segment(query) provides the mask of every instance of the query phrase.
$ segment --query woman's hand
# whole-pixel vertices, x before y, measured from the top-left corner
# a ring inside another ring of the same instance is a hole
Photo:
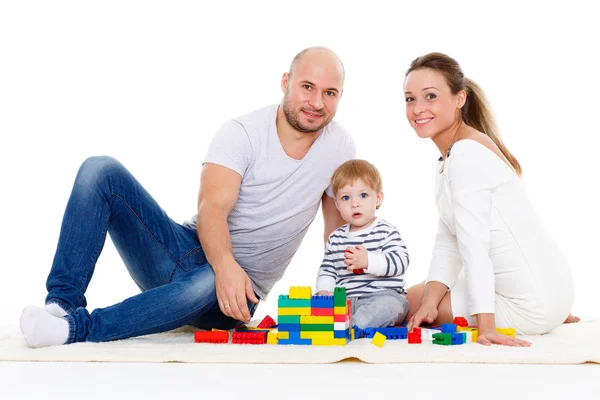
[[[420,307],[416,313],[410,318],[407,324],[407,328],[409,332],[415,327],[419,327],[423,322],[431,324],[435,321],[438,316],[438,311],[437,306],[429,303],[423,303]]]
[[[531,343],[523,340],[510,337],[497,332],[492,331],[490,332],[479,332],[477,342],[483,345],[488,346],[492,344],[496,344],[508,346],[521,347],[527,347],[531,346]]]

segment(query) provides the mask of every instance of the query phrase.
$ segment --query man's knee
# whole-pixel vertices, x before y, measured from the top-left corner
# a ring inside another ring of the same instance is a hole
[[[97,185],[113,176],[121,174],[126,171],[122,164],[114,158],[106,156],[96,156],[87,158],[82,164],[79,170],[76,181],[80,185]]]

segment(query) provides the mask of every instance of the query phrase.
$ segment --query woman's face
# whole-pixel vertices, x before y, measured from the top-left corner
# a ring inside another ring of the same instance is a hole
[[[449,129],[460,117],[460,110],[467,96],[463,90],[454,96],[444,77],[438,72],[432,69],[426,68],[410,72],[406,78],[404,88],[405,92],[406,110],[407,119],[419,137],[424,138],[431,138]]]

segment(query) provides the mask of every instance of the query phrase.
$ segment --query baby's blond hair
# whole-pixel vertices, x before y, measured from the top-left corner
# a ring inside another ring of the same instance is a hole
[[[382,192],[382,181],[380,173],[374,165],[365,160],[353,159],[345,162],[335,170],[331,178],[331,185],[334,196],[337,196],[337,193],[344,185],[353,184],[358,178],[365,182],[371,189],[377,193]]]

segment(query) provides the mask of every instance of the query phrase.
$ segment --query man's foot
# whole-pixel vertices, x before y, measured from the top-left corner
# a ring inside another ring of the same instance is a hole
[[[65,319],[54,316],[47,312],[45,308],[31,306],[27,306],[23,311],[20,321],[20,328],[25,340],[29,346],[34,348],[65,344],[68,338],[69,332],[69,327],[68,323]]]
[[[67,312],[61,307],[58,304],[54,303],[50,303],[45,305],[45,310],[52,315],[61,318],[67,315]]]
[[[565,321],[564,322],[565,324],[570,323],[576,323],[580,321],[580,318],[572,315],[573,314],[569,314]]]

